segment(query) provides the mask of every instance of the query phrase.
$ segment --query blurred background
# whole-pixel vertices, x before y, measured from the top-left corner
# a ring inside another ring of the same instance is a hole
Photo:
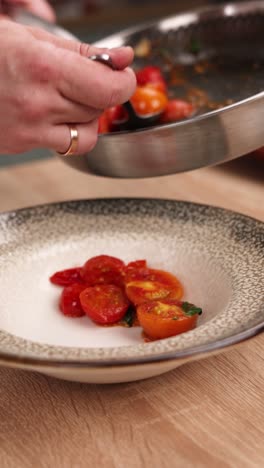
[[[176,13],[180,11],[193,8],[205,4],[215,3],[215,0],[132,0],[53,0],[51,2],[56,10],[59,23],[76,34],[84,40],[93,41],[98,39],[108,34],[132,25],[164,16]]]

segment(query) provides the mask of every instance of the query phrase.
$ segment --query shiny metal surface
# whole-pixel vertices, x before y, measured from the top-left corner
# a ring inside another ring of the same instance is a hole
[[[16,8],[12,14],[12,18],[17,22],[25,25],[43,28],[49,32],[63,38],[68,39],[76,39],[76,37],[66,30],[62,28],[57,25],[50,23],[37,16],[26,11],[22,8]]]
[[[82,171],[109,177],[130,178],[144,178],[172,174],[217,164],[230,160],[252,151],[264,145],[263,119],[264,115],[264,77],[260,76],[260,82],[255,81],[249,90],[239,82],[239,77],[230,76],[231,91],[235,98],[235,103],[218,110],[208,112],[185,121],[132,132],[124,132],[101,135],[94,150],[88,154],[65,159],[63,161],[73,167]],[[216,7],[207,8],[193,12],[163,19],[159,22],[145,25],[116,34],[97,43],[98,46],[115,47],[127,44],[133,44],[141,37],[154,37],[157,33],[166,37],[175,33],[173,46],[180,54],[181,40],[185,30],[190,35],[191,31],[201,28],[203,40],[213,47],[221,47],[220,36],[227,41],[226,48],[236,55],[237,51],[245,50],[248,55],[261,54],[264,49],[264,40],[262,32],[264,28],[264,1],[252,1]],[[216,90],[221,92],[223,80],[215,78]],[[244,48],[240,43],[240,33],[243,32]],[[252,23],[252,19],[257,18],[257,27]],[[255,35],[259,30],[259,38]]]

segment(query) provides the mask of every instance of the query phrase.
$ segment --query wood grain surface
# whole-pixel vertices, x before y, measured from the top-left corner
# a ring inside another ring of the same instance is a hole
[[[0,374],[0,468],[6,468],[173,468],[206,467],[211,468],[243,468],[264,466],[264,405],[263,401],[264,367],[264,334],[216,357],[186,365],[160,377],[133,383],[104,386],[64,382],[33,373],[2,368]],[[55,160],[51,160],[0,170],[0,211],[42,203],[69,199],[119,196],[156,197],[191,200],[226,207],[264,220],[264,166],[247,158],[218,168],[206,169],[176,176],[145,180],[111,180],[87,176],[74,171]]]

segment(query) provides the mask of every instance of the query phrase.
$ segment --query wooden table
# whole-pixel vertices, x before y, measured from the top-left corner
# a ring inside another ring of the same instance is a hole
[[[60,381],[33,373],[4,369],[0,369],[0,468],[157,468],[220,467],[244,468],[264,466],[264,408],[263,397],[264,375],[263,365],[264,347],[264,334],[224,354],[184,366],[160,377],[140,382],[108,386],[88,385]],[[6,210],[41,203],[70,199],[96,197],[131,196],[160,197],[191,200],[227,207],[264,220],[264,165],[258,164],[251,159],[244,159],[218,168],[206,169],[176,176],[139,181],[109,180],[85,176],[72,170],[55,159],[4,169],[0,173],[0,210]]]

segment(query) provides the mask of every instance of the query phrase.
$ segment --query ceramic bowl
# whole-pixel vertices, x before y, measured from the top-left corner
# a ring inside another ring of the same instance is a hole
[[[106,383],[137,380],[160,374],[176,367],[187,361],[200,358],[223,350],[255,335],[264,329],[264,226],[261,222],[233,212],[213,207],[184,202],[153,199],[99,199],[95,200],[72,201],[29,208],[0,215],[1,236],[0,257],[1,306],[0,311],[0,364],[34,370],[65,379],[86,382]],[[184,284],[186,300],[192,301],[204,309],[196,329],[175,337],[148,343],[144,342],[140,328],[106,327],[97,326],[86,317],[71,319],[64,316],[58,311],[58,301],[60,289],[49,282],[49,276],[57,270],[83,264],[88,258],[100,254],[117,256],[127,262],[139,258],[146,258],[151,267],[165,269],[176,274]]]

